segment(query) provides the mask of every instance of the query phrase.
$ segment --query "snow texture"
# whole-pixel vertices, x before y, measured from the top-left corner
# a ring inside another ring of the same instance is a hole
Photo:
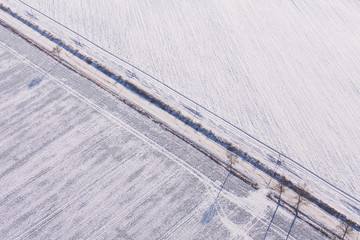
[[[360,198],[359,158],[360,154],[360,81],[360,2],[336,0],[332,1],[249,0],[205,1],[160,1],[128,0],[105,2],[97,0],[85,1],[55,0],[24,0],[29,4],[134,65],[236,125],[251,135],[290,157],[330,182],[354,196]],[[28,11],[30,15],[36,13]]]
[[[262,239],[275,207],[274,203],[266,199],[264,192],[256,191],[183,141],[109,94],[2,27],[0,31],[0,157],[1,161],[0,174],[0,239],[156,239]],[[268,239],[285,238],[294,215],[281,208],[275,217]],[[324,239],[319,233],[299,219],[295,223],[290,239]]]

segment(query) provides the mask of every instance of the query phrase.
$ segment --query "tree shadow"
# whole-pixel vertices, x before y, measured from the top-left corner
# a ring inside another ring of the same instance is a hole
[[[216,199],[215,202],[212,204],[210,206],[204,213],[202,217],[201,224],[205,225],[206,224],[210,223],[212,219],[216,216],[217,212],[216,207],[217,203]]]
[[[71,39],[77,46],[82,47],[83,47],[84,44],[80,42],[80,41],[75,39]]]
[[[228,179],[231,174],[231,172],[230,170],[226,177],[224,181],[220,187],[219,191],[216,198],[215,199],[208,209],[204,212],[201,222],[201,224],[205,225],[206,224],[210,223],[212,219],[216,216],[217,212],[218,198],[219,200],[220,195],[223,190],[226,183]]]
[[[38,19],[32,12],[26,11],[26,15],[31,18],[35,20],[39,20]]]
[[[43,78],[43,76],[39,77],[37,77],[31,80],[31,81],[28,85],[28,89],[31,89],[38,85],[42,82]]]
[[[48,74],[60,63],[58,62],[52,66],[49,70],[45,72],[40,76],[36,77],[33,79],[31,81],[28,85],[28,89],[31,89],[40,84],[47,75]]]

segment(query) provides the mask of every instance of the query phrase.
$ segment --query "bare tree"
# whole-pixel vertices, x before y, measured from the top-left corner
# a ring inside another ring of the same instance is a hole
[[[264,240],[265,240],[275,216],[281,203],[281,198],[282,194],[285,190],[285,182],[283,178],[281,178],[278,182],[274,190],[277,191],[279,195],[276,208],[273,214],[270,222],[267,229],[265,234],[264,236]]]
[[[228,149],[227,153],[226,153],[230,164],[229,165],[229,171],[224,181],[220,187],[220,189],[216,198],[214,202],[214,204],[216,204],[219,197],[224,188],[226,183],[232,172],[232,168],[234,164],[238,162],[237,157],[231,150],[233,149]]]
[[[58,58],[61,51],[60,45],[59,47],[58,45],[52,49],[52,53],[56,55]]]
[[[281,159],[281,155],[280,152],[278,158],[276,162],[276,166],[274,167],[273,172],[269,181],[267,185],[267,187],[271,185],[270,184],[274,177],[277,170],[280,166],[282,162]]]
[[[296,219],[297,219],[300,208],[304,203],[306,199],[305,197],[306,193],[307,192],[303,189],[305,188],[297,188],[296,191],[297,195],[296,197],[295,210],[295,216],[290,227],[288,234],[286,238],[287,240],[290,235],[292,229],[294,225]]]
[[[342,235],[341,239],[344,240],[346,236],[350,235],[354,229],[353,228],[354,223],[352,221],[348,220],[347,220],[343,222],[342,223],[340,227],[341,231],[342,231]]]
[[[227,152],[227,157],[229,161],[230,165],[230,171],[232,170],[233,164],[234,166],[237,162],[238,163],[237,155],[231,151],[229,149]]]

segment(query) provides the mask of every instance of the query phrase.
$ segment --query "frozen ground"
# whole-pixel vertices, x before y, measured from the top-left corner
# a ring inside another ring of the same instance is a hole
[[[71,1],[25,0],[31,5],[163,81],[243,129],[250,134],[281,151],[357,198],[360,194],[359,163],[360,145],[360,81],[360,3],[354,0],[314,1],[282,0],[238,1],[234,0],[222,1],[182,1],[178,2],[131,0],[105,2],[96,0],[86,1]],[[18,1],[2,0],[10,5],[22,10]],[[41,25],[47,22],[37,21]]]
[[[227,176],[227,171],[147,118],[141,115],[85,79],[56,62],[48,56],[1,27],[0,32],[0,166],[0,239],[55,239],[59,238],[110,239],[252,239],[262,239],[276,205],[264,198],[264,192],[256,191],[233,176],[226,179],[224,191],[219,191]],[[289,230],[293,216],[281,208],[275,218],[270,237],[274,239],[284,238]],[[320,239],[324,237],[298,219],[292,231],[291,239]]]

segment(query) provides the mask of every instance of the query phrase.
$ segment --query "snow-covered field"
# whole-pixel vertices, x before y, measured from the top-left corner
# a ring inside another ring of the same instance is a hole
[[[204,155],[117,99],[5,29],[0,27],[0,184],[0,239],[230,239],[262,239],[275,208],[275,204],[266,199],[264,192],[254,190],[248,185],[231,175],[223,168]],[[294,216],[280,207],[267,239],[285,239]],[[291,232],[290,239],[322,239],[325,238],[298,218]]]
[[[138,0],[118,1],[24,0],[29,4],[162,81],[243,129],[250,134],[289,156],[329,181],[357,198],[360,197],[359,159],[360,153],[360,66],[360,2],[352,0],[316,1],[280,0],[240,1],[234,0],[218,1],[150,1]],[[2,0],[12,6],[20,8],[21,4],[17,1]]]

